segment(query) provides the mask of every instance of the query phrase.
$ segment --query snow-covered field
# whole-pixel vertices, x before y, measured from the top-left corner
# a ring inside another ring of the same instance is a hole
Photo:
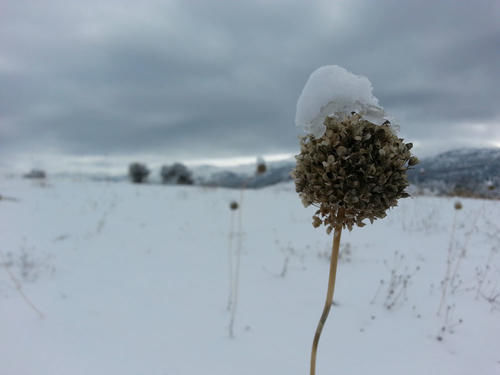
[[[311,343],[326,293],[331,236],[311,225],[312,208],[303,208],[291,183],[256,191],[245,191],[242,209],[243,232],[240,283],[234,338],[228,336],[229,313],[226,308],[229,288],[228,254],[231,214],[237,229],[237,215],[229,210],[229,202],[241,195],[235,190],[61,180],[49,180],[46,185],[19,179],[1,179],[0,194],[19,201],[0,199],[0,375],[91,375],[308,374]],[[385,219],[343,235],[334,304],[320,341],[317,374],[483,374],[500,374],[500,202],[462,199],[463,209],[455,212],[452,198],[418,197],[404,200]],[[22,296],[21,292],[40,310],[42,318]]]

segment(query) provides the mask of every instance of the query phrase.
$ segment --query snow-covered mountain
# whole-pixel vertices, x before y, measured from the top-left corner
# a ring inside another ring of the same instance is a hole
[[[267,163],[267,169],[265,173],[258,175],[255,172],[255,167],[247,168],[243,171],[226,169],[213,170],[211,174],[205,174],[205,177],[198,178],[198,184],[203,185],[236,188],[244,186],[248,188],[260,188],[291,180],[290,174],[295,165],[295,161],[291,158],[290,160],[270,163]],[[200,172],[195,170],[195,175]]]
[[[484,148],[480,149],[462,149],[449,151],[432,157],[423,158],[417,166],[409,171],[409,178],[413,191],[445,195],[451,194],[492,198],[500,198],[500,148]],[[295,165],[295,159],[291,159],[274,162],[267,162],[267,171],[259,176],[255,174],[256,164],[248,164],[235,167],[216,167],[207,165],[191,168],[195,185],[235,188],[260,188],[291,180],[290,173]],[[74,173],[70,171],[53,175],[50,171],[46,171],[48,176],[74,180],[86,180],[116,182],[128,182],[125,165],[123,175],[108,175],[102,172],[98,173]],[[152,184],[160,184],[159,170],[153,169],[148,181]]]
[[[417,166],[409,171],[409,181],[420,190],[425,190],[444,195],[453,193],[465,195],[477,195],[483,197],[500,198],[500,148],[494,149],[464,149],[448,151],[433,157],[424,158]],[[245,185],[251,188],[258,188],[282,182],[291,180],[290,173],[296,163],[292,160],[268,164],[268,171],[264,174],[259,176],[231,171],[219,171],[200,181],[201,184],[226,187],[239,187]]]
[[[500,198],[500,148],[494,148],[490,149],[462,149],[449,151],[430,158],[422,159],[419,165],[408,173],[411,182],[420,188],[431,189],[438,193],[443,194],[455,193],[461,195],[476,195],[484,197],[496,198]]]

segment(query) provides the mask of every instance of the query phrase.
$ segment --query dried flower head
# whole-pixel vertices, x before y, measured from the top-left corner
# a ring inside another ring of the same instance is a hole
[[[398,199],[410,196],[404,191],[408,187],[407,172],[408,168],[417,164],[419,160],[409,152],[413,144],[403,142],[403,138],[398,138],[388,121],[380,126],[366,120],[355,112],[341,119],[334,117],[327,117],[324,122],[326,130],[319,139],[311,135],[301,138],[301,152],[296,157],[297,163],[292,175],[295,180],[296,190],[299,194],[305,207],[313,204],[319,208],[313,218],[313,227],[325,225],[329,234],[338,223],[351,230],[355,224],[361,227],[365,225],[363,219],[369,219],[372,223],[375,219],[385,217],[387,209],[397,205]]]
[[[267,168],[265,163],[260,163],[262,164],[258,164],[257,167],[256,172],[258,175],[263,174],[267,171]]]
[[[463,207],[462,203],[460,201],[456,201],[454,204],[454,209],[457,210],[461,210]]]
[[[256,162],[257,167],[256,170],[256,174],[259,175],[263,174],[267,171],[267,167],[265,161],[262,157],[258,156]]]
[[[235,201],[232,201],[230,204],[230,209],[233,210],[237,210],[239,208],[239,204]]]

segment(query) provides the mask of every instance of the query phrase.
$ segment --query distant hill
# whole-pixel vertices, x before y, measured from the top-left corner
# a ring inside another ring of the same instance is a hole
[[[412,193],[444,195],[470,196],[500,199],[500,148],[484,148],[480,149],[462,149],[449,151],[435,156],[421,159],[420,163],[414,168],[410,169],[408,174]],[[255,165],[249,164],[231,168],[225,168],[210,166],[199,166],[191,169],[195,185],[237,188],[244,186],[248,188],[260,188],[292,180],[290,173],[295,165],[295,160],[291,158],[283,161],[266,163],[268,169],[263,175],[255,176]],[[68,172],[52,174],[48,171],[48,177],[61,177],[67,179],[103,181],[120,183],[127,182],[128,178],[126,174],[112,175],[102,172],[98,173],[82,173]],[[147,183],[160,184],[161,180],[157,171],[153,170]]]
[[[448,194],[469,196],[476,196],[494,198],[500,198],[500,149],[497,148],[493,149],[462,149],[449,151],[438,155],[434,157],[422,159],[420,163],[414,169],[409,172],[409,181],[421,189],[431,190],[438,194]]]
[[[251,173],[244,173],[227,170],[223,170],[217,171],[204,178],[199,179],[198,182],[201,185],[216,186],[234,188],[239,188],[243,186],[247,188],[261,188],[267,186],[273,185],[278,183],[292,180],[290,174],[295,165],[294,161],[290,160],[290,161],[283,162],[267,163],[267,170],[264,174],[258,175]]]
[[[455,195],[500,198],[500,149],[461,149],[446,152],[433,157],[425,158],[414,168],[409,171],[409,178],[414,190],[442,195]],[[265,174],[258,176],[226,170],[215,172],[199,181],[199,184],[224,187],[237,188],[244,185],[249,188],[259,188],[291,180],[290,173],[295,165],[294,160],[276,163],[268,163],[268,170]]]

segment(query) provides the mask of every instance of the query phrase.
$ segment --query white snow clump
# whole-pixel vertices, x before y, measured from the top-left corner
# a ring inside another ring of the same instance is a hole
[[[304,131],[319,139],[324,133],[326,128],[323,124],[326,117],[338,117],[342,118],[355,112],[361,115],[366,120],[381,126],[388,118],[382,107],[378,105],[378,99],[372,94],[373,88],[371,82],[364,76],[356,75],[337,65],[330,65],[318,68],[310,76],[298,100],[295,122],[298,127],[302,127]]]

